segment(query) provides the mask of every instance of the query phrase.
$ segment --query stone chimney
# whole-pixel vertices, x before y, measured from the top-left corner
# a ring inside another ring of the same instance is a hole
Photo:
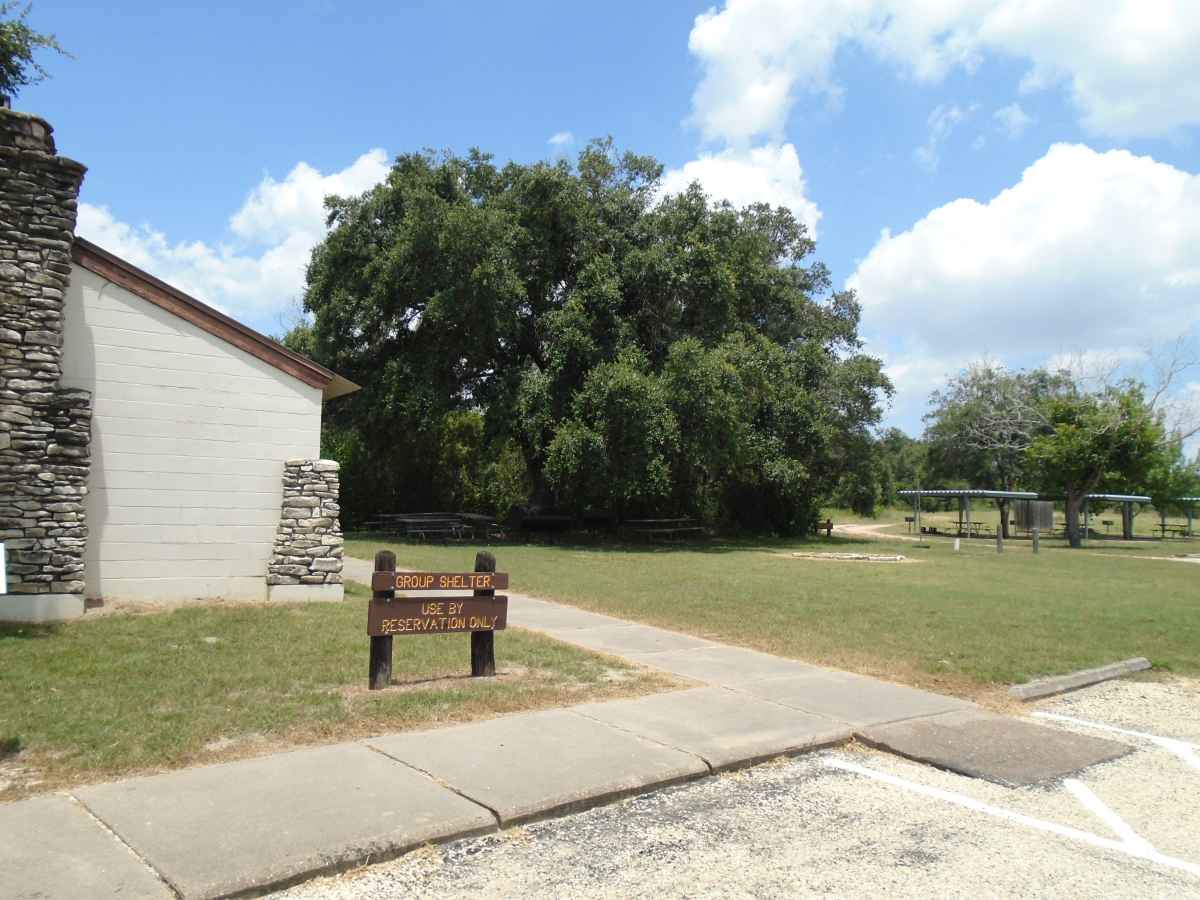
[[[79,188],[86,170],[82,164],[56,155],[51,126],[39,118],[0,107],[0,540],[7,549],[7,594],[0,594],[0,620],[40,621],[67,618],[84,612],[84,557],[87,533],[84,504],[90,465],[90,393],[59,387],[63,349],[63,305],[70,274]]]

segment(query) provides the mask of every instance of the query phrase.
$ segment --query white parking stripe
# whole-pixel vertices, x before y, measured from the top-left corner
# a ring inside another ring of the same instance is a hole
[[[1032,716],[1049,720],[1058,721],[1148,740],[1180,757],[1187,764],[1194,768],[1200,769],[1200,757],[1197,753],[1198,747],[1193,743],[1178,739],[1159,736],[1059,714],[1044,712],[1033,712]]]
[[[910,781],[845,760],[834,758],[826,758],[825,763],[829,767],[854,773],[901,788],[910,792],[938,799],[998,818],[1017,823],[1035,830],[1051,833],[1100,848],[1111,850],[1195,875],[1200,877],[1200,865],[1164,855],[1152,849],[1148,851],[1125,843],[987,804],[967,796]]]
[[[1146,840],[1140,836],[1122,819],[1096,796],[1093,792],[1077,779],[1064,779],[1063,785],[1082,804],[1113,831],[1126,846],[1139,851],[1147,857],[1157,855],[1158,851]]]

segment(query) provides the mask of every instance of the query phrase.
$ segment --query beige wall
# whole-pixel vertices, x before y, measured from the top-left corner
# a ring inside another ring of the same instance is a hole
[[[290,457],[318,457],[322,392],[75,264],[66,301],[62,385],[93,391],[92,470],[86,504],[89,530],[86,564],[87,597],[171,601],[201,598],[264,599],[266,569],[280,515],[283,461]]]

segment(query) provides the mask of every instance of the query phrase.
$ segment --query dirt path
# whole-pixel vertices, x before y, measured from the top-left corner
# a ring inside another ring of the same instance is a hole
[[[893,527],[894,523],[862,524],[838,524],[833,526],[834,533],[844,536],[881,540],[897,540],[913,542],[920,542],[921,538],[910,535],[891,532],[883,533],[883,529]]]

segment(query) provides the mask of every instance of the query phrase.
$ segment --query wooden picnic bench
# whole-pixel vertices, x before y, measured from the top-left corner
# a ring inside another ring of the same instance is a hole
[[[459,514],[449,513],[389,513],[378,515],[365,523],[367,527],[389,534],[420,540],[439,537],[444,538],[462,539],[472,527],[463,522]]]
[[[704,528],[698,524],[695,520],[687,518],[652,518],[648,519],[634,519],[622,521],[622,528],[630,534],[652,540],[659,538],[669,539],[700,535],[704,533]]]
[[[1156,527],[1160,530],[1161,536],[1165,539],[1169,533],[1181,537],[1188,537],[1188,529],[1186,525],[1166,524],[1161,524]]]

